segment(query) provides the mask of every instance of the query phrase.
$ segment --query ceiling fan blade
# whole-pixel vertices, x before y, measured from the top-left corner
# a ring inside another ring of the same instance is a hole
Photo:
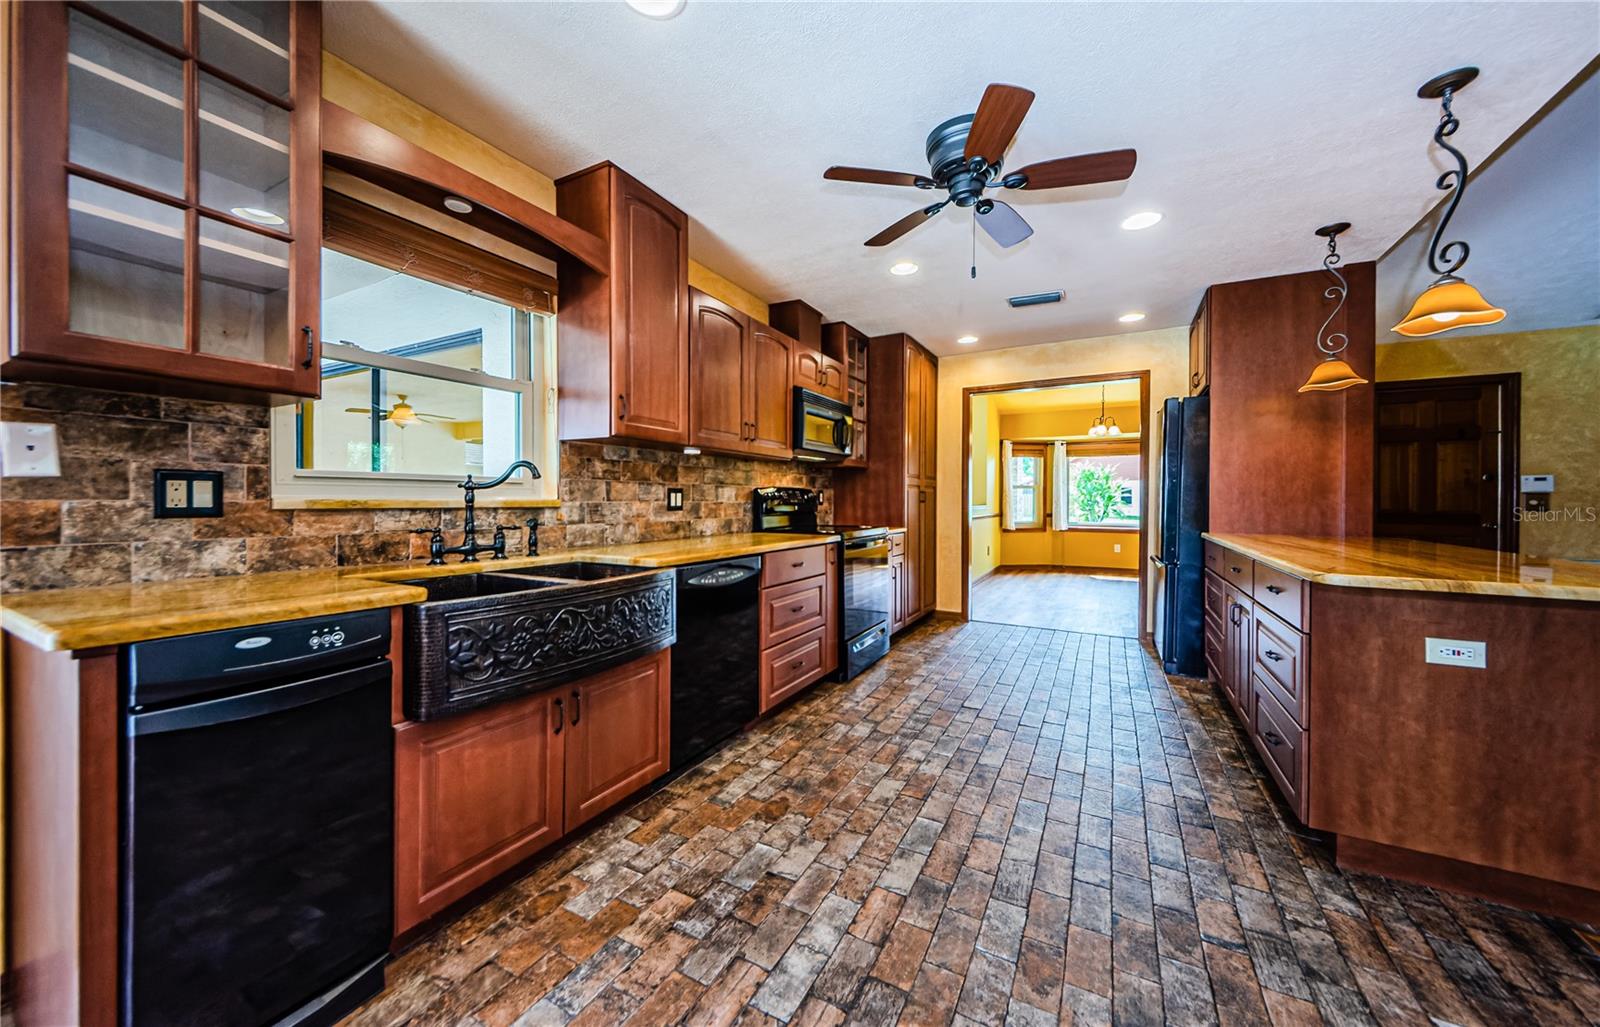
[[[427,413],[419,413],[415,415],[421,419],[432,421],[454,421],[458,418],[446,415],[438,415]]]
[[[1008,180],[1014,175],[1027,179],[1018,187],[1026,190],[1047,189],[1126,180],[1132,175],[1136,164],[1137,155],[1134,149],[1117,150],[1062,158],[1031,164],[1007,175]]]
[[[832,166],[825,171],[823,177],[828,180],[899,186],[930,188],[934,184],[927,176],[875,169],[844,166]]]
[[[1032,91],[1017,86],[995,83],[986,88],[968,133],[964,155],[969,160],[979,155],[991,165],[999,162],[1013,139],[1035,96]]]
[[[1011,206],[1001,201],[995,201],[987,213],[976,214],[978,222],[996,243],[1005,249],[1022,242],[1033,234],[1033,229]]]
[[[900,238],[939,212],[948,201],[943,201],[913,212],[867,240],[864,245],[872,247],[884,246]]]
[[[373,409],[369,408],[345,408],[344,412],[356,414],[371,414]]]

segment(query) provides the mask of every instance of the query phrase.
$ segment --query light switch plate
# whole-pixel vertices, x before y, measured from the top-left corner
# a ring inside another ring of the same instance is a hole
[[[667,510],[683,510],[684,500],[683,489],[678,487],[669,487],[667,490]]]
[[[59,455],[55,425],[46,423],[0,422],[0,474],[10,477],[52,477],[60,475]]]
[[[1447,639],[1429,637],[1425,638],[1425,659],[1426,663],[1473,668],[1486,668],[1486,643],[1482,641]]]

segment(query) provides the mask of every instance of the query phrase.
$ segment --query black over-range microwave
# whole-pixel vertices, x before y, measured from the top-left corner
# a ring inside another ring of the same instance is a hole
[[[849,405],[797,386],[794,391],[794,415],[793,448],[797,459],[816,460],[840,460],[850,456],[854,427]]]

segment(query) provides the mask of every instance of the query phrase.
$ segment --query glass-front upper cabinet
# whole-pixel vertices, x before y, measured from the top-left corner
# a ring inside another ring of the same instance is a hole
[[[73,376],[67,368],[190,382],[276,394],[316,395],[319,383],[318,305],[320,234],[320,11],[317,3],[279,0],[102,0],[70,3],[39,0],[7,6],[13,19],[12,196],[15,329],[2,373],[8,378]]]

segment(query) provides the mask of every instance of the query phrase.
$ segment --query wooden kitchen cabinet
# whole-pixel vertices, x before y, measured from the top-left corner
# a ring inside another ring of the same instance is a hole
[[[404,932],[550,844],[564,833],[564,776],[567,709],[560,690],[541,693],[439,721],[403,723],[396,728],[396,934]]]
[[[759,708],[763,715],[837,668],[841,611],[835,606],[839,591],[839,544],[831,543],[765,554],[762,561],[760,633]]]
[[[841,467],[866,467],[869,463],[869,382],[868,339],[866,335],[845,322],[832,322],[821,326],[824,352],[838,357],[843,364],[845,380],[845,401],[851,408],[851,415],[854,420],[854,436],[851,456],[839,463]]]
[[[602,814],[668,771],[670,759],[670,650],[663,650],[588,678],[567,690],[569,732],[565,739],[565,830],[570,831]]]
[[[1209,385],[1210,363],[1210,336],[1206,302],[1203,298],[1189,329],[1189,395],[1194,396],[1205,393]]]
[[[156,385],[193,394],[318,395],[321,192],[320,116],[321,8],[312,2],[241,4],[226,19],[202,16],[208,9],[196,3],[127,5],[41,2],[12,5],[12,125],[16,131],[10,172],[15,319],[2,369],[6,379],[42,378],[110,387]]]
[[[612,807],[668,771],[670,742],[670,650],[662,650],[577,682],[442,720],[396,724],[396,802],[395,931],[404,933]]]
[[[703,292],[691,288],[689,295],[691,314],[691,363],[689,443],[705,449],[788,460],[791,456],[791,396],[793,339]]]
[[[824,327],[820,311],[801,300],[790,300],[770,305],[768,317],[771,325],[795,341],[794,354],[793,385],[847,403],[847,378],[843,349],[836,349],[832,340],[825,341]]]
[[[907,623],[904,615],[907,605],[902,591],[903,587],[905,559],[905,532],[901,531],[890,536],[890,555],[889,559],[890,575],[890,614],[889,619],[891,633],[896,632]]]
[[[561,259],[557,341],[560,372],[559,432],[561,440],[612,438],[685,445],[690,435],[690,308],[687,280],[687,218],[681,210],[608,161],[556,181],[558,216],[604,239],[609,249],[610,274],[602,274],[573,258]]]
[[[842,362],[818,350],[808,349],[801,345],[796,347],[794,370],[795,385],[843,403],[848,401],[845,367]]]
[[[900,334],[872,338],[866,345],[871,386],[873,414],[868,434],[871,445],[864,469],[854,470],[844,463],[835,476],[835,501],[839,520],[880,524],[905,528],[902,561],[895,590],[898,616],[890,622],[902,628],[935,609],[936,602],[937,526],[937,359],[908,335]]]

